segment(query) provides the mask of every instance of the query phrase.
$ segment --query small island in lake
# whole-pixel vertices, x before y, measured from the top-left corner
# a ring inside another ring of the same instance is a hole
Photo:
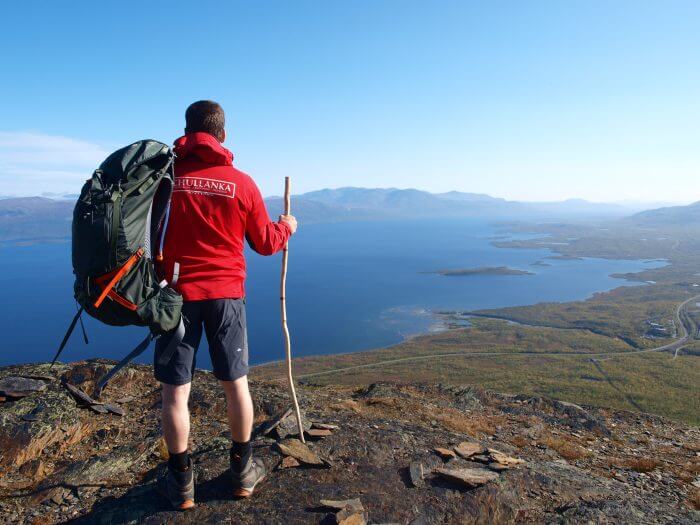
[[[532,272],[502,266],[498,267],[483,267],[463,269],[454,269],[440,270],[427,273],[436,273],[445,276],[460,276],[483,275],[534,275]]]
[[[545,257],[546,259],[557,260],[583,260],[583,257],[572,255],[565,254],[563,255],[553,255]]]

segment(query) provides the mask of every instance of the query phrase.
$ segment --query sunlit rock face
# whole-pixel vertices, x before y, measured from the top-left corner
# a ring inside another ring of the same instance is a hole
[[[229,441],[223,394],[212,374],[197,372],[191,398],[192,430],[191,449],[196,471],[197,508],[184,514],[170,510],[154,488],[167,454],[159,430],[160,391],[149,366],[133,366],[114,378],[98,401],[91,397],[95,382],[112,364],[98,360],[57,366],[50,372],[47,364],[0,368],[0,522],[85,523],[194,523],[234,521],[238,523],[407,523],[420,518],[420,523],[579,523],[585,521],[619,523],[697,523],[699,429],[646,414],[597,409],[545,398],[501,394],[475,388],[426,384],[377,383],[361,387],[304,385],[299,388],[307,445],[298,442],[285,384],[278,381],[251,381],[256,409],[255,452],[271,471],[252,500],[234,501],[227,471]]]

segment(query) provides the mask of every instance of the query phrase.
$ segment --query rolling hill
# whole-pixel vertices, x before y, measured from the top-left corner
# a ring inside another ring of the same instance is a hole
[[[434,193],[413,189],[347,187],[336,189],[324,189],[293,196],[293,212],[302,224],[348,221],[473,217],[500,220],[548,221],[555,220],[597,220],[620,219],[637,210],[618,204],[594,203],[577,199],[558,202],[516,202],[481,194],[457,192]],[[75,201],[68,199],[52,199],[44,197],[0,198],[0,241],[57,239],[69,237],[72,209]],[[672,222],[698,219],[700,215],[700,202],[693,205],[658,209],[632,215],[632,220],[652,224],[656,221]],[[282,213],[283,205],[281,197],[270,197],[265,200],[272,217]]]
[[[686,206],[677,206],[667,207],[644,211],[636,214],[626,219],[626,220],[639,226],[656,227],[673,225],[674,226],[682,226],[692,224],[696,225],[700,223],[700,201]]]

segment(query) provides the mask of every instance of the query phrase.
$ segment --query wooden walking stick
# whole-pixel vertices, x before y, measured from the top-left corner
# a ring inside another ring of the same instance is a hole
[[[299,431],[299,437],[302,443],[305,443],[304,432],[300,410],[296,394],[292,370],[290,334],[287,323],[286,304],[286,281],[288,261],[288,246],[286,243],[283,249],[280,289],[281,311],[281,319],[285,342],[285,347],[288,385],[293,402]],[[291,207],[290,198],[290,177],[285,177],[284,208],[284,214],[289,216]]]

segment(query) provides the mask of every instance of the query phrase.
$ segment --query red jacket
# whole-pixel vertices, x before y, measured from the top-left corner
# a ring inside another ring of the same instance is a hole
[[[272,255],[284,247],[291,233],[288,226],[270,220],[260,192],[252,178],[232,166],[233,155],[212,135],[205,133],[192,133],[175,140],[175,181],[163,252],[163,274],[173,287],[188,301],[223,298],[240,298],[245,296],[246,263],[244,256],[244,237],[255,251],[263,255]]]

